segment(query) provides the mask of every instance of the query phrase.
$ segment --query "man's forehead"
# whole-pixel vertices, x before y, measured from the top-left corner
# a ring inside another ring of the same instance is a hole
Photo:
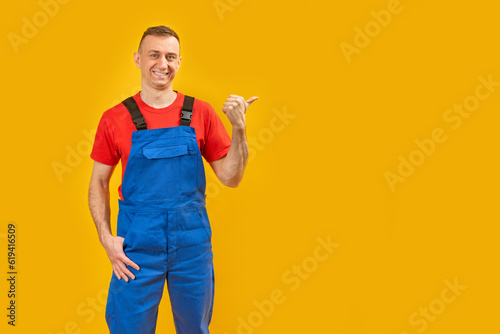
[[[178,54],[180,46],[176,38],[172,36],[159,36],[149,35],[144,38],[143,43],[143,47],[144,51],[148,52],[152,51],[169,52],[173,52]]]

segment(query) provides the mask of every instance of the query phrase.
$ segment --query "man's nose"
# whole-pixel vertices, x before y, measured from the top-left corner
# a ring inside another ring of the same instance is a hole
[[[166,68],[168,63],[167,59],[164,57],[160,57],[159,62],[158,66],[159,65],[162,68]]]

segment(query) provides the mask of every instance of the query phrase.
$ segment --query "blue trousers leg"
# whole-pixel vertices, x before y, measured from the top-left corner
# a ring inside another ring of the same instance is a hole
[[[202,208],[186,209],[169,212],[169,220],[176,223],[177,233],[168,236],[176,239],[175,255],[169,259],[169,267],[167,275],[167,283],[177,334],[208,334],[212,313],[214,298],[214,280],[213,257],[211,246],[211,231],[206,211],[203,206]],[[174,247],[168,250],[174,252]],[[174,244],[173,239],[170,245]]]
[[[113,276],[111,280],[106,311],[106,318],[111,334],[151,334],[155,333],[159,305],[166,278],[177,334],[208,334],[212,314],[214,294],[214,281],[213,258],[211,247],[211,232],[205,207],[173,210],[166,212],[134,213],[120,212],[118,234],[125,237],[124,247],[125,254],[142,268],[138,271],[129,267],[136,277],[128,283]]]

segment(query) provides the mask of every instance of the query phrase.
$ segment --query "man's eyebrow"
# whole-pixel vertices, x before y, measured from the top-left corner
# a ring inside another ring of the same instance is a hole
[[[148,53],[161,53],[161,51],[157,50],[149,50]],[[177,56],[177,53],[173,52],[168,52],[167,55],[173,55]]]

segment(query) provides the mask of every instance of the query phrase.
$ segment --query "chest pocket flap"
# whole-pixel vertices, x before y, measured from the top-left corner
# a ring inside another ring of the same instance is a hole
[[[188,154],[188,148],[186,144],[182,144],[184,145],[180,145],[161,147],[143,147],[143,154],[149,159],[156,159],[171,158]]]

